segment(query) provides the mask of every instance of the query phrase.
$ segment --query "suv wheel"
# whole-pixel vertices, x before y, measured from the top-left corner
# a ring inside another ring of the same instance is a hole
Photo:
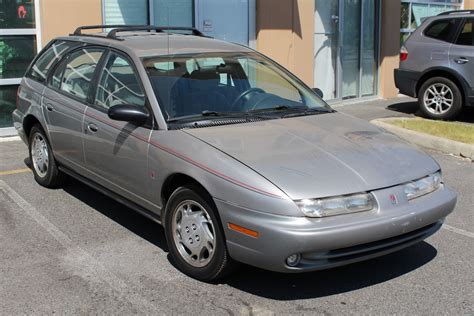
[[[179,187],[171,196],[167,204],[164,217],[165,232],[170,254],[179,269],[184,273],[196,279],[203,281],[213,281],[223,277],[229,273],[234,265],[233,261],[229,256],[226,247],[223,231],[214,205],[206,193],[198,187],[194,186]]]
[[[462,95],[457,85],[449,79],[442,77],[433,77],[435,78],[428,79],[420,88],[418,100],[421,112],[427,117],[433,119],[452,119],[458,114],[462,108]]]
[[[36,125],[31,128],[29,139],[29,154],[33,169],[35,179],[40,185],[51,188],[60,186],[64,182],[65,175],[58,170],[49,142],[44,131],[40,125]]]

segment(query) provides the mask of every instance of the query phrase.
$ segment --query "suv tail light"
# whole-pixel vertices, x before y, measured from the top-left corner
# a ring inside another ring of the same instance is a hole
[[[400,61],[403,61],[407,60],[408,56],[408,51],[405,46],[402,46],[400,50]]]

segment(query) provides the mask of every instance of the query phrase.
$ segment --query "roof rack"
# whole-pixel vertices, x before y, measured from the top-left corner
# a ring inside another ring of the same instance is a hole
[[[77,36],[92,35],[90,34],[86,34],[82,33],[83,30],[87,30],[102,29],[102,30],[106,29],[121,28],[142,27],[146,27],[149,25],[91,25],[87,26],[83,26],[76,28],[74,32],[69,35],[73,36]]]
[[[449,11],[443,12],[437,15],[440,16],[449,15],[453,15],[460,14],[458,15],[465,14],[474,14],[474,10],[456,10],[452,11]]]
[[[192,27],[187,27],[155,26],[135,26],[127,27],[129,26],[121,28],[122,27],[112,29],[107,35],[107,38],[118,39],[116,34],[121,32],[140,31],[149,31],[147,32],[154,31],[160,33],[168,31],[190,31],[193,35],[203,37],[208,37],[197,29]]]

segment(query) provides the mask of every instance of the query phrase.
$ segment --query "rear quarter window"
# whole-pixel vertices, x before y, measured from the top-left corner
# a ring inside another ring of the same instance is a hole
[[[39,56],[32,66],[27,76],[38,81],[43,82],[47,79],[48,72],[51,68],[64,54],[68,49],[79,44],[75,42],[65,41],[57,41],[49,45],[51,46]]]
[[[447,42],[451,42],[456,25],[456,19],[445,19],[441,20],[435,21],[428,26],[424,32],[424,36]]]

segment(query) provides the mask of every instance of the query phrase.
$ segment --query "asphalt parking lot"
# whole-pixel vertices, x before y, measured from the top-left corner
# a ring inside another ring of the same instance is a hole
[[[396,253],[372,260],[326,271],[297,275],[276,274],[244,265],[235,275],[218,284],[208,284],[195,281],[177,271],[169,260],[163,231],[160,226],[80,183],[70,179],[63,189],[49,190],[36,184],[31,173],[25,164],[27,155],[26,145],[18,141],[0,143],[0,313],[5,315],[30,313],[127,314],[227,314],[250,315],[293,314],[443,314],[474,315],[474,162],[437,152],[430,152],[443,168],[445,182],[459,193],[458,203],[454,213],[449,216],[443,229],[426,241]],[[411,114],[392,110],[383,101],[369,105],[344,106],[337,109],[365,118],[389,116],[389,112]]]

